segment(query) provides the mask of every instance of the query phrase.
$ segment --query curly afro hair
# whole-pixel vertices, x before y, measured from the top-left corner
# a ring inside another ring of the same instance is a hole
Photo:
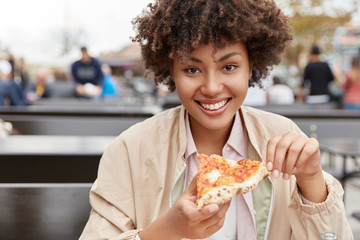
[[[133,19],[132,23],[137,31],[136,36],[131,40],[140,44],[143,59],[147,72],[146,77],[151,77],[154,81],[155,86],[161,83],[167,85],[170,91],[175,91],[175,84],[171,76],[170,69],[174,55],[178,55],[181,61],[185,61],[194,49],[203,43],[213,43],[215,50],[225,46],[223,39],[233,43],[241,42],[246,45],[250,61],[254,65],[252,75],[249,81],[249,86],[262,85],[260,80],[268,75],[273,65],[280,63],[281,55],[289,41],[292,40],[291,29],[288,24],[288,19],[276,5],[273,0],[156,0],[154,3],[150,3],[141,15]]]

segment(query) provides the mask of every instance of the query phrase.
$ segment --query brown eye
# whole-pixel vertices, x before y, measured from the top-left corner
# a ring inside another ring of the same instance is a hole
[[[198,69],[194,67],[190,67],[192,68],[188,68],[187,67],[186,72],[193,74],[197,73],[198,71]]]
[[[225,71],[231,71],[235,69],[237,67],[234,65],[226,65],[224,68]]]

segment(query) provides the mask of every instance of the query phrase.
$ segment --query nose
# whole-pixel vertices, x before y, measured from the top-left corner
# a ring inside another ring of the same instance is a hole
[[[209,73],[204,76],[203,81],[201,88],[201,90],[202,94],[203,94],[210,97],[214,97],[221,93],[222,89],[223,89],[223,85],[219,77],[218,77],[214,74]]]

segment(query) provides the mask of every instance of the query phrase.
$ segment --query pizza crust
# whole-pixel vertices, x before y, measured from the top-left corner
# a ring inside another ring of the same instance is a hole
[[[270,175],[270,172],[266,168],[264,164],[261,164],[259,170],[256,175],[251,177],[242,183],[236,183],[226,186],[217,187],[211,190],[205,194],[201,198],[197,200],[197,206],[200,210],[204,206],[210,204],[216,204],[220,205],[225,203],[231,200],[233,196],[240,194],[244,194],[250,191],[257,186],[260,181],[264,178]]]

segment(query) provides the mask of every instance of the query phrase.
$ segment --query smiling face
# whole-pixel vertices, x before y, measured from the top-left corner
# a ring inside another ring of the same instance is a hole
[[[182,63],[177,56],[174,59],[172,69],[173,78],[175,82],[178,95],[183,105],[189,113],[191,126],[192,130],[215,131],[224,131],[228,132],[232,125],[234,117],[245,98],[248,87],[248,80],[251,73],[251,69],[245,44],[240,43],[228,44],[223,48],[218,49],[213,56],[213,44],[202,44],[191,53],[188,62]]]

